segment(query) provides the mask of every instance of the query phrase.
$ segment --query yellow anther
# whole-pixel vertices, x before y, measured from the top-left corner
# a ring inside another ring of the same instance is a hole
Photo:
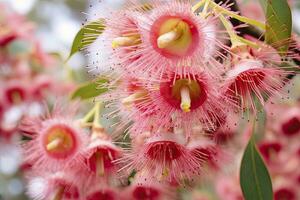
[[[60,138],[57,138],[53,140],[49,143],[47,145],[46,149],[49,151],[57,149],[62,143],[64,141]]]
[[[162,36],[159,36],[157,40],[157,44],[159,48],[165,48],[167,47],[179,38],[180,38],[182,34],[182,30],[181,30],[177,28],[176,28],[171,31],[161,35]]]
[[[140,44],[140,40],[139,36],[130,36],[126,37],[118,37],[113,39],[112,44],[112,48],[116,48],[121,47],[137,45],[139,42]]]
[[[133,103],[139,100],[141,100],[145,97],[147,93],[145,91],[141,90],[142,91],[139,91],[127,97],[122,100],[122,104],[126,106],[126,107],[130,107]]]
[[[191,99],[189,89],[188,87],[185,87],[181,88],[180,92],[181,98],[181,102],[180,106],[183,112],[190,112],[191,103]]]

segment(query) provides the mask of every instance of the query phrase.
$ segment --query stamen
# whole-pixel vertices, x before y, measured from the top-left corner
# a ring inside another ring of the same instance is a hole
[[[189,89],[188,87],[182,87],[180,92],[181,96],[181,102],[180,106],[182,110],[182,111],[186,112],[190,112],[191,102],[190,94]]]
[[[104,159],[102,153],[103,152],[97,152],[96,155],[96,172],[99,176],[103,176],[104,174],[105,167],[104,166]]]
[[[167,47],[175,41],[182,36],[183,32],[181,28],[175,27],[177,28],[175,28],[171,31],[161,35],[158,37],[157,42],[158,47],[162,49]]]
[[[144,91],[137,91],[139,92],[134,93],[131,95],[127,97],[122,100],[122,104],[127,107],[130,107],[132,104],[138,100],[141,100],[145,95],[146,97],[146,92]]]
[[[113,39],[112,44],[112,48],[116,48],[120,47],[131,46],[138,44],[140,41],[140,40],[139,36],[130,36],[126,37],[127,36],[123,37],[118,37]]]
[[[57,138],[48,143],[46,149],[49,151],[54,150],[60,146],[63,142],[63,139],[61,138]]]

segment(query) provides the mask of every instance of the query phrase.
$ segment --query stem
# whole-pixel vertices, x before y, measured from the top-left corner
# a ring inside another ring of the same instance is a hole
[[[90,122],[90,120],[94,117],[95,113],[95,105],[84,117],[81,121],[83,124]]]
[[[100,122],[100,115],[101,107],[102,103],[101,102],[97,102],[95,105],[94,110],[95,108],[95,111],[93,123],[93,128],[96,129],[101,129],[103,128]]]
[[[202,15],[205,17],[207,15],[207,11],[209,6],[209,2],[210,1],[206,0],[205,1],[204,7],[202,11]]]
[[[192,11],[194,12],[197,10],[206,3],[208,2],[209,6],[214,10],[215,10],[220,13],[225,14],[231,17],[247,24],[249,24],[257,27],[263,30],[267,29],[266,28],[265,24],[256,20],[250,18],[244,17],[246,16],[241,16],[235,13],[224,8],[213,1],[211,0],[202,0],[192,7]],[[232,3],[236,5],[236,2],[235,1]],[[205,7],[203,11],[205,12]]]
[[[192,7],[192,11],[194,12],[198,10],[203,4],[207,2],[207,0],[202,0],[196,4]]]
[[[210,2],[212,9],[213,9],[220,13],[225,14],[231,17],[247,24],[249,24],[257,27],[263,30],[267,29],[266,28],[266,25],[263,23],[256,20],[239,15],[233,12],[228,10],[217,4],[211,0],[207,0]]]
[[[225,28],[227,32],[230,37],[231,42],[232,44],[232,48],[234,48],[234,47],[243,45],[245,44],[241,42],[237,36],[237,34],[235,32],[234,28],[230,22],[221,14],[220,13],[219,17]]]

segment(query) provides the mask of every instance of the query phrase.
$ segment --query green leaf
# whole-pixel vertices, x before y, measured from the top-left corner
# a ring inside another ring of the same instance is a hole
[[[98,37],[98,36],[102,34],[105,29],[104,21],[103,19],[99,19],[99,20],[91,22],[83,26],[80,30],[76,35],[73,41],[73,42],[70,54],[68,59],[83,48],[87,47],[88,46],[94,42]]]
[[[289,48],[289,44],[291,36],[292,28],[292,20],[291,11],[289,5],[286,0],[267,0],[266,20],[266,28],[265,39],[267,43],[271,45],[279,51],[280,55],[284,56]]]
[[[109,89],[102,87],[98,87],[102,84],[109,82],[105,79],[99,79],[99,80],[92,82],[87,83],[80,86],[75,90],[71,96],[71,99],[81,98],[79,99],[84,100],[96,97],[103,93],[107,92],[108,90]]]
[[[252,136],[245,150],[242,160],[240,171],[240,183],[245,200],[272,200],[273,198],[272,184],[270,176],[264,162],[255,145],[254,136]]]

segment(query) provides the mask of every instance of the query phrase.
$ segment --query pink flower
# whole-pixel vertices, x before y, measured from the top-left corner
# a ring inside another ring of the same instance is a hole
[[[23,103],[28,100],[29,96],[29,88],[26,81],[12,80],[11,80],[5,84],[4,91],[4,98],[7,104],[10,105]]]
[[[144,144],[140,146],[135,146],[132,151],[124,155],[124,158],[120,159],[119,163],[125,163],[123,169],[127,169],[129,172],[135,169],[150,180],[163,180],[171,182],[174,178],[177,182],[185,178],[189,179],[193,179],[195,175],[199,174],[200,167],[198,166],[198,162],[184,145],[184,140],[181,139],[176,135],[172,133],[163,133],[161,134],[157,134],[153,136],[146,140]]]
[[[282,149],[282,144],[276,141],[272,142],[267,142],[261,142],[260,146],[259,144],[259,149],[262,154],[267,161],[271,161],[272,159],[276,161],[278,158],[278,156],[276,156]]]
[[[109,137],[104,133],[93,133],[91,137],[90,142],[86,148],[83,152],[82,155],[84,158],[84,162],[85,166],[88,171],[88,173],[92,175],[93,176],[104,177],[106,178],[113,177],[116,175],[118,168],[117,164],[114,161],[118,159],[122,156],[122,150],[114,144],[113,143]]]
[[[126,200],[159,200],[174,199],[175,197],[175,193],[171,188],[171,187],[166,184],[153,180],[152,181],[147,179],[148,178],[143,177],[142,173],[137,173],[134,178],[133,182],[131,184],[124,192],[124,196],[127,196],[123,199]]]
[[[226,94],[233,99],[237,99],[241,108],[249,108],[254,109],[256,108],[254,100],[253,95],[258,99],[261,104],[264,104],[265,100],[264,101],[265,96],[270,97],[280,93],[285,83],[286,79],[285,77],[288,73],[278,67],[279,62],[275,53],[268,53],[267,48],[263,48],[267,53],[262,50],[260,55],[258,57],[258,52],[248,47],[243,46],[238,48],[234,50],[236,55],[234,55],[232,62],[232,68],[227,72],[224,86],[227,90]],[[273,59],[271,61],[267,59]]]
[[[226,118],[225,116],[223,120],[219,120],[223,123],[214,131],[212,131],[208,132],[209,135],[213,140],[216,144],[221,145],[225,145],[234,141],[235,137],[238,133],[238,128],[239,116],[234,113],[227,113]]]
[[[297,199],[295,191],[291,188],[287,187],[282,187],[284,188],[280,188],[275,191],[274,196],[274,200],[295,200]]]
[[[172,72],[168,74],[160,81],[149,81],[147,88],[149,92],[150,101],[147,101],[148,104],[144,104],[144,107],[149,108],[154,108],[155,115],[150,117],[150,123],[153,123],[153,126],[159,128],[163,127],[168,128],[173,127],[182,129],[188,138],[191,134],[191,127],[199,125],[208,130],[211,129],[215,129],[217,125],[223,117],[225,112],[230,109],[228,100],[222,97],[218,91],[218,83],[214,82],[212,78],[207,74],[203,72],[195,72],[185,71],[185,75],[179,75],[181,74]]]
[[[41,177],[36,177],[32,178],[29,180],[28,189],[28,194],[32,199],[37,200],[52,199],[67,200],[71,200],[80,199],[81,194],[79,183],[75,181],[76,179],[74,174],[68,173],[61,172],[51,175],[44,175]]]
[[[300,108],[296,107],[289,108],[291,109],[286,110],[284,114],[279,116],[279,120],[278,125],[279,126],[277,130],[279,133],[283,134],[288,137],[291,137],[296,136],[300,134]]]
[[[56,107],[52,115],[42,118],[35,118],[24,120],[21,129],[27,137],[28,136],[31,140],[23,144],[23,149],[25,158],[25,162],[27,162],[33,165],[33,168],[41,170],[42,169],[54,171],[61,170],[67,167],[74,167],[73,164],[79,162],[80,158],[81,160],[80,154],[87,142],[87,137],[85,132],[78,127],[78,123],[74,122],[73,120],[68,114],[72,115],[72,110],[68,109],[69,113],[63,116],[60,110]]]
[[[139,4],[130,1],[121,9],[116,11],[110,8],[106,7],[108,14],[104,14],[94,13],[99,19],[104,19],[98,23],[98,32],[101,27],[103,28],[103,34],[96,40],[94,45],[88,51],[92,53],[97,56],[96,60],[90,64],[91,71],[105,70],[106,71],[108,67],[111,71],[129,70],[128,65],[132,62],[139,59],[141,52],[137,52],[141,43],[141,36],[139,25],[139,20],[142,16],[143,12]],[[105,48],[105,52],[99,52],[99,48],[100,46]],[[106,60],[99,60],[99,56],[105,56]],[[93,38],[95,34],[91,34],[90,37]],[[82,42],[85,44],[85,41]]]
[[[220,146],[215,143],[214,141],[209,138],[205,137],[203,134],[199,133],[194,133],[189,140],[187,147],[191,153],[195,158],[198,162],[198,165],[202,167],[206,167],[210,170],[216,170],[216,171],[220,170],[222,166],[221,164],[224,164],[226,160],[227,162],[229,159],[229,153],[225,153],[225,150],[222,150]]]
[[[199,69],[211,71],[213,69],[221,69],[220,65],[214,58],[214,56],[217,51],[218,46],[217,31],[215,26],[216,22],[215,18],[211,17],[205,18],[198,16],[192,12],[192,4],[189,2],[185,2],[174,0],[167,3],[163,1],[151,3],[152,8],[150,13],[147,13],[147,17],[142,17],[140,21],[141,43],[137,52],[141,52],[141,57],[128,66],[135,72],[146,76],[149,74],[158,78],[168,69],[178,70],[181,76],[184,71],[183,69]]]
[[[109,93],[99,96],[98,100],[106,102],[106,107],[113,110],[105,115],[104,115],[107,119],[114,120],[114,118],[121,117],[120,123],[114,124],[115,129],[113,134],[114,136],[119,135],[123,133],[124,129],[131,129],[130,134],[135,135],[140,134],[146,130],[150,130],[151,126],[146,119],[155,114],[155,106],[150,104],[151,100],[148,92],[144,82],[130,74],[129,75],[117,78],[113,80],[108,84],[101,85],[100,88],[109,88]],[[130,124],[132,121],[139,121],[139,123]]]
[[[118,191],[115,190],[111,188],[99,188],[99,186],[97,187],[100,189],[95,189],[92,191],[91,191],[86,195],[85,200],[116,200],[120,199]]]

